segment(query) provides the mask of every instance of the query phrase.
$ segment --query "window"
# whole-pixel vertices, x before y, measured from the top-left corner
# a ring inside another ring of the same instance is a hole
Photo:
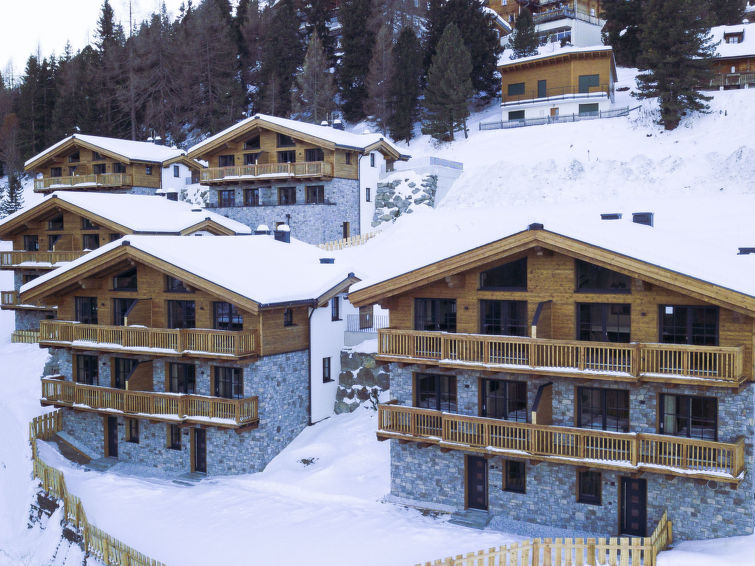
[[[92,151],[92,160],[95,161],[99,161],[104,160],[103,156],[98,152],[96,151]]]
[[[126,173],[126,167],[124,164],[120,163],[113,163],[113,173]]]
[[[243,330],[243,315],[237,310],[236,306],[226,302],[213,302],[214,320],[214,329],[218,330],[237,331]]]
[[[518,493],[526,493],[526,469],[525,462],[510,460],[504,460],[503,479],[503,490],[506,491]]]
[[[284,311],[283,316],[283,323],[284,327],[291,326],[293,326],[293,313],[292,309],[288,308],[287,307]]]
[[[100,227],[89,219],[84,217],[82,217],[81,228],[83,230],[96,230]]]
[[[168,327],[173,329],[190,328],[195,328],[195,305],[194,301],[178,300],[167,300],[168,323]]]
[[[334,296],[331,300],[331,321],[337,321],[341,320],[340,317],[340,296]]]
[[[371,202],[371,188],[367,187],[366,190],[366,202]]]
[[[57,243],[61,238],[61,235],[49,235],[48,238],[48,251],[54,251]]]
[[[326,357],[322,359],[323,373],[323,383],[327,383],[333,381],[331,377],[331,357]]]
[[[94,174],[97,175],[104,175],[106,172],[106,165],[107,164],[104,163],[100,164],[93,164],[92,169]]]
[[[578,83],[579,93],[587,93],[591,92],[591,88],[600,86],[600,78],[599,74],[593,74],[591,75],[580,75],[578,78]]]
[[[174,450],[181,450],[181,428],[177,425],[167,424],[167,448]]]
[[[121,234],[113,233],[112,232],[109,236],[109,241],[112,242],[117,240],[121,238]]]
[[[137,360],[129,358],[123,358],[115,357],[113,360],[113,364],[112,387],[119,389],[125,389],[127,380],[139,363]]]
[[[113,325],[120,326],[126,325],[127,317],[137,302],[137,299],[125,298],[113,298]]]
[[[350,222],[343,222],[342,227],[342,236],[345,240],[346,239],[350,237]]]
[[[281,151],[277,152],[277,159],[278,163],[292,163],[296,162],[296,151],[291,150],[287,151]]]
[[[601,476],[600,472],[594,471],[577,471],[577,502],[594,505],[601,505]]]
[[[417,374],[415,377],[415,399],[417,407],[450,412],[457,412],[457,396],[456,377],[447,375],[425,374]]]
[[[244,395],[243,373],[241,368],[223,367],[213,367],[214,375],[214,395],[218,397],[233,399],[241,399]]]
[[[456,332],[456,299],[433,299],[417,298],[414,302],[414,308],[415,330],[428,331],[435,331]]]
[[[244,160],[244,164],[245,166],[256,165],[258,161],[260,154],[258,153],[245,153],[244,155],[243,153]]]
[[[100,244],[99,243],[99,234],[82,234],[82,246],[84,250],[93,250],[98,248]]]
[[[53,217],[48,220],[48,230],[64,230],[64,218],[62,214],[60,214]]]
[[[538,80],[537,85],[537,97],[540,98],[546,98],[547,96],[547,81],[545,80]]]
[[[527,422],[527,393],[526,382],[496,380],[492,379],[482,379],[481,384],[482,391],[481,400],[481,416],[486,417],[521,422]]]
[[[278,205],[292,205],[296,204],[296,187],[278,187]]]
[[[75,297],[75,318],[77,322],[85,324],[97,324],[97,301],[96,297]]]
[[[577,401],[577,427],[620,432],[629,432],[629,392],[625,390],[579,387]]]
[[[325,200],[324,195],[324,186],[306,186],[306,200],[307,204],[324,204]]]
[[[166,292],[187,293],[193,292],[193,290],[180,280],[176,278],[169,276],[165,276],[165,288]]]
[[[24,235],[23,239],[24,245],[24,251],[39,251],[39,237],[36,235]]]
[[[375,154],[371,152],[370,155],[370,167],[374,168],[376,165],[376,163]]]
[[[661,394],[660,399],[660,408],[659,431],[661,434],[717,441],[717,398],[697,397],[681,395]]]
[[[113,290],[137,291],[137,268],[132,268],[113,277]]]
[[[590,103],[586,104],[578,104],[578,112],[579,116],[599,116],[599,103]]]
[[[318,148],[312,149],[305,149],[305,161],[310,162],[317,162],[324,161],[324,153],[322,149]]]
[[[292,137],[288,135],[277,133],[277,147],[285,147],[294,146],[295,143]]]
[[[175,178],[179,178],[180,174],[180,169],[179,165],[173,165],[173,177]]]
[[[260,193],[259,188],[249,188],[244,190],[244,206],[251,207],[260,205]]]
[[[71,176],[76,176],[77,166],[69,166],[68,169],[68,175]]]
[[[719,314],[718,307],[708,306],[695,306],[661,305],[659,309],[660,331],[660,342],[665,343],[714,346],[718,345],[718,322]]]
[[[222,208],[225,207],[235,207],[235,190],[230,189],[228,190],[218,190],[218,206]]]
[[[146,165],[145,168],[145,174],[151,176],[153,173],[153,166],[151,165]]]
[[[50,176],[51,178],[60,177],[62,176],[62,168],[60,167],[52,167],[50,170]]]
[[[519,83],[511,83],[507,85],[507,96],[517,96],[524,95],[525,91],[525,85],[524,81]]]
[[[232,155],[222,155],[218,156],[218,167],[231,167],[235,165],[235,156],[231,154]]]
[[[527,302],[506,300],[501,301],[489,300],[482,300],[480,303],[480,330],[481,334],[516,336],[527,336],[529,327],[527,316]]]
[[[624,343],[630,342],[631,327],[630,304],[582,303],[577,303],[578,327],[577,340],[592,341]]]
[[[351,152],[345,152],[344,156],[345,162],[345,164],[350,165],[351,163]]]
[[[255,149],[260,149],[260,136],[258,135],[248,139],[244,143],[244,150]]]
[[[527,287],[527,257],[480,272],[480,289],[526,291]]]
[[[168,390],[173,393],[192,394],[196,393],[195,366],[191,364],[173,363],[168,363]]]
[[[167,200],[172,201],[178,201],[178,193],[176,192],[169,192],[164,195]]]
[[[71,153],[68,157],[68,162],[71,163],[76,163],[80,161],[80,152],[76,151],[78,152]]]
[[[515,111],[509,111],[508,114],[508,119],[509,121],[520,120],[524,120],[525,118],[525,111],[523,110],[519,110]]]
[[[576,292],[621,293],[630,293],[631,278],[628,276],[597,265],[592,264],[581,260],[575,260],[576,284]]]
[[[126,434],[125,441],[133,443],[139,443],[139,423],[138,419],[130,419],[125,419],[126,427]]]
[[[79,355],[74,355],[75,359],[76,382],[79,383],[89,385],[98,385],[98,360],[97,356],[87,355]]]
[[[40,274],[32,274],[24,273],[26,274],[22,274],[22,284],[26,284],[40,276]]]

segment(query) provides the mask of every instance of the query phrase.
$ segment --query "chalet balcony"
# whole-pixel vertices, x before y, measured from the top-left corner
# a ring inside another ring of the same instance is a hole
[[[533,14],[533,22],[536,26],[550,22],[566,19],[575,19],[587,22],[594,25],[598,25],[602,22],[599,17],[583,11],[565,7],[550,9],[537,13]],[[540,5],[550,4],[554,2],[541,2]]]
[[[543,90],[534,90],[526,91],[518,95],[509,95],[504,93],[502,96],[502,107],[504,108],[523,105],[571,100],[584,100],[588,102],[595,100],[612,99],[611,86],[607,84],[601,84],[603,85],[591,86],[586,90],[580,90],[579,86],[570,86],[554,87]]]
[[[714,75],[708,86],[710,89],[755,87],[755,70],[754,72],[732,73],[723,73]]]
[[[58,264],[69,262],[79,258],[87,252],[85,251],[54,251],[50,252],[34,251],[8,251],[4,252],[0,252],[0,269],[17,269],[21,268],[44,269],[53,269],[60,266]]]
[[[68,321],[46,320],[40,322],[40,347],[69,347],[75,349],[148,354],[158,356],[182,356],[202,358],[206,357],[236,359],[259,355],[259,342],[256,331],[227,331],[207,329],[179,329],[151,328],[139,326],[113,326],[86,324]]]
[[[115,188],[141,186],[159,188],[160,184],[160,178],[159,167],[156,167],[157,173],[153,175],[117,173],[95,174],[84,174],[61,177],[48,177],[34,180],[34,192],[49,192],[59,190],[86,190],[104,188]]]
[[[442,451],[455,450],[481,453],[493,456],[508,456],[594,468],[657,473],[737,483],[743,479],[745,466],[744,437],[733,443],[727,443],[643,433],[621,433],[579,428],[532,424],[456,414],[391,404],[381,404],[379,408],[378,440],[394,439],[404,442],[415,442],[425,445],[437,445]]]
[[[49,306],[36,303],[24,303],[20,301],[19,294],[17,291],[2,291],[0,294],[0,308],[3,310],[41,310],[48,311],[57,309],[57,306]]]
[[[265,181],[273,179],[284,179],[297,178],[306,179],[331,178],[333,174],[333,165],[328,162],[297,162],[293,163],[270,163],[241,166],[207,168],[200,171],[200,183],[211,185],[215,184],[234,183],[241,181],[258,180]]]
[[[387,362],[416,363],[442,367],[563,376],[585,379],[610,379],[616,381],[638,382],[643,381],[731,387],[739,387],[749,376],[744,370],[744,346],[720,347],[649,343],[612,343],[543,339],[519,337],[387,329],[380,329],[378,344],[378,360]]]
[[[46,379],[42,378],[42,404],[60,407],[72,407],[78,410],[98,412],[112,416],[116,414],[176,424],[195,424],[231,428],[244,427],[258,423],[258,396],[239,399],[228,399],[215,397],[146,391],[134,391],[80,384],[56,379]]]

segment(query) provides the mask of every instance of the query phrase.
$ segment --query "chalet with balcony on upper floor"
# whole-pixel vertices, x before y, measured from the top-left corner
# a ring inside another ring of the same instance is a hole
[[[175,201],[182,187],[196,181],[202,165],[196,161],[188,158],[185,151],[148,142],[126,140],[79,134],[74,134],[62,140],[25,162],[25,172],[35,175],[34,192],[46,193],[65,190],[139,194],[146,195],[162,194]]]
[[[23,286],[20,295],[25,303],[39,301],[57,306],[59,319],[40,322],[40,347],[50,348],[51,358],[42,381],[42,404],[63,407],[63,440],[91,458],[108,457],[158,468],[166,472],[202,472],[214,475],[258,472],[307,425],[332,414],[346,314],[351,312],[344,297],[349,285],[358,280],[333,258],[323,258],[323,250],[291,239],[285,228],[272,234],[226,237],[126,236]]]
[[[719,26],[711,29],[712,40],[716,44],[716,57],[713,62],[713,75],[708,86],[710,88],[723,90],[749,88],[755,87],[755,23],[745,23],[735,26]]]
[[[354,134],[325,125],[315,125],[293,120],[258,114],[236,124],[196,145],[189,150],[188,157],[206,161],[210,165],[200,173],[200,183],[210,187],[209,207],[216,208],[219,213],[243,222],[252,228],[262,224],[272,227],[287,223],[296,238],[314,244],[362,234],[370,230],[375,208],[375,197],[378,179],[397,161],[409,158],[379,134]]]
[[[356,307],[377,303],[390,310],[390,328],[379,331],[378,362],[390,362],[392,402],[379,406],[378,439],[391,441],[391,495],[400,501],[531,522],[602,534],[643,536],[667,509],[677,539],[708,538],[752,534],[755,490],[752,477],[755,404],[753,389],[753,341],[755,337],[754,256],[687,230],[657,230],[651,213],[637,213],[634,223],[618,214],[576,218],[563,211],[518,232],[505,211],[499,218],[498,239],[477,237],[458,229],[426,233],[433,246],[414,250],[415,262],[404,259],[354,286],[348,300]],[[375,263],[382,257],[376,243],[369,252]]]
[[[14,289],[3,290],[0,308],[15,311],[16,325],[15,340],[26,338],[38,330],[40,320],[55,318],[55,306],[19,300],[19,287],[39,276],[125,235],[140,234],[188,235],[195,234],[220,235],[251,234],[251,230],[243,224],[201,208],[152,196],[74,192],[54,192],[38,204],[17,212],[0,221],[0,240],[12,241],[12,251],[0,252],[0,269],[14,270]]]
[[[615,62],[611,47],[596,46],[586,48],[568,47],[549,54],[531,56],[504,62],[498,68],[502,78],[502,117],[504,121],[535,119],[547,119],[551,121],[570,121],[575,115],[583,118],[597,116],[610,109],[614,101],[614,84],[617,79]]]

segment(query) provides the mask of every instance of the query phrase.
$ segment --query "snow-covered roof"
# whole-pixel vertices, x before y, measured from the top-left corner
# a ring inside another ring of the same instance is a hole
[[[149,233],[179,233],[208,219],[239,234],[251,234],[251,229],[242,223],[184,202],[171,201],[163,197],[148,195],[116,194],[62,191],[53,193],[34,206],[20,210],[0,221],[0,230],[18,217],[44,205],[52,199],[69,203],[136,232]]]
[[[160,163],[187,154],[184,150],[159,145],[149,142],[136,141],[81,134],[74,134],[52,145],[25,162],[25,167],[36,161],[72,140],[77,140],[100,148],[105,151],[119,155],[128,160],[137,161],[155,162]]]
[[[568,46],[556,49],[550,49],[546,52],[540,52],[536,55],[514,59],[513,60],[503,57],[498,60],[498,67],[500,68],[543,59],[571,54],[593,52],[612,52],[612,46],[595,45],[584,47]],[[506,57],[510,56],[510,52],[505,53]]]
[[[127,245],[262,305],[299,301],[314,300],[336,287],[349,277],[350,271],[344,262],[321,263],[319,258],[332,257],[332,253],[324,251],[315,246],[293,239],[288,243],[277,241],[270,235],[214,237],[130,235],[108,244],[54,271],[39,277],[21,288],[22,293],[81,266],[123,245]]]
[[[755,56],[755,23],[751,23],[732,26],[719,26],[711,28],[710,34],[714,43],[718,43],[716,50],[716,56],[724,58],[750,56]],[[724,39],[724,34],[736,34],[743,33],[743,38],[741,43],[726,43]]]
[[[499,14],[494,10],[486,6],[481,7],[485,13],[491,15],[493,19],[499,27],[507,31],[507,33],[511,33],[512,29],[511,25]]]
[[[216,140],[244,127],[255,120],[266,122],[332,143],[339,147],[350,149],[361,150],[382,141],[400,155],[400,150],[383,136],[375,133],[363,134],[357,134],[325,126],[263,114],[257,114],[245,119],[200,142],[189,149],[189,154],[196,156],[199,151],[210,145]]]

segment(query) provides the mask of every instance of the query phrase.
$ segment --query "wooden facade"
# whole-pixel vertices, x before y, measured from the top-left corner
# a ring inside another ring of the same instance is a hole
[[[542,23],[556,19],[580,17],[584,19],[600,17],[600,0],[562,0],[558,1],[550,0],[488,0],[487,5],[513,27],[522,8],[526,8],[531,12],[536,23]]]

